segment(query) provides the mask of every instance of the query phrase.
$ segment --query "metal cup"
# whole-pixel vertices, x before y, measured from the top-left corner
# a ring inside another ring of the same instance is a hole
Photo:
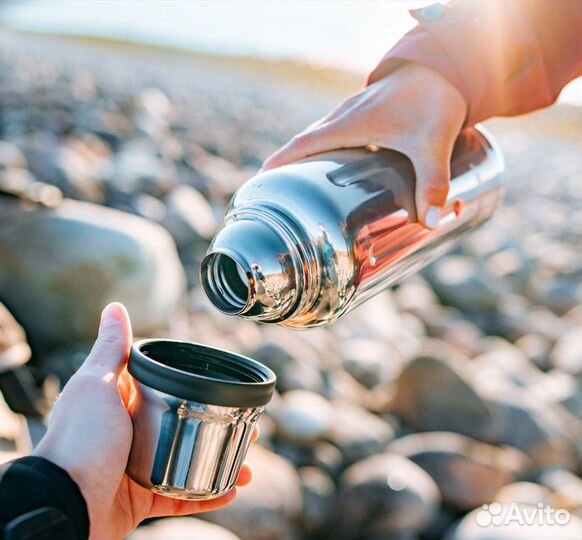
[[[234,487],[251,441],[255,425],[265,406],[271,399],[276,380],[274,373],[263,365],[249,358],[216,348],[194,343],[161,339],[137,341],[132,348],[128,365],[129,372],[133,378],[133,388],[129,409],[133,424],[133,440],[127,471],[131,478],[141,485],[157,493],[174,498],[194,500],[207,500],[222,496]]]

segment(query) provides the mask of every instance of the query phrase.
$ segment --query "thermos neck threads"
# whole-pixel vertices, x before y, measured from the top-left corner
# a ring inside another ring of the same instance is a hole
[[[206,264],[206,271],[202,278],[203,286],[209,298],[214,305],[224,313],[228,315],[237,315],[244,311],[251,300],[251,292],[246,270],[235,259],[228,255],[223,253],[216,253],[208,256]]]
[[[262,320],[269,321],[286,318],[297,304],[298,292],[303,281],[302,263],[301,256],[290,233],[277,219],[258,215],[254,212],[251,216],[239,214],[235,219],[227,221],[214,240],[201,265],[201,280],[203,288],[213,305],[223,313],[233,316],[237,315]]]

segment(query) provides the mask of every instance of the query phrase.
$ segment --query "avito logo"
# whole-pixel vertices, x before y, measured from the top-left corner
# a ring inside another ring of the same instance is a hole
[[[480,512],[476,514],[475,519],[477,524],[482,527],[495,527],[508,526],[514,524],[522,526],[546,525],[565,526],[570,522],[571,516],[567,510],[561,509],[555,509],[550,506],[543,503],[539,503],[535,506],[520,505],[516,503],[505,505],[496,502],[489,505],[483,505]]]

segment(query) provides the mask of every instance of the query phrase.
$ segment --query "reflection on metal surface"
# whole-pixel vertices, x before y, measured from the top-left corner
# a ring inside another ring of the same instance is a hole
[[[213,241],[203,262],[201,277],[206,293],[217,308],[228,314],[297,327],[306,327],[327,324],[373,295],[415,272],[447,251],[466,233],[487,220],[499,205],[502,191],[499,181],[503,160],[499,149],[482,127],[464,131],[456,143],[451,164],[452,177],[448,199],[441,215],[441,226],[435,230],[427,230],[418,224],[415,205],[415,176],[411,162],[397,151],[358,149],[325,153],[300,162],[260,174],[242,186],[232,199],[223,226]],[[229,256],[248,278],[244,305],[232,302],[227,287],[221,286],[216,277],[216,266],[220,256]]]
[[[183,400],[151,388],[134,379],[134,395],[130,404],[130,410],[134,431],[132,447],[127,470],[129,475],[141,485],[163,495],[183,499],[199,500],[216,498],[230,491],[235,485],[246,454],[251,442],[255,424],[264,408],[260,407],[248,408],[222,407]]]

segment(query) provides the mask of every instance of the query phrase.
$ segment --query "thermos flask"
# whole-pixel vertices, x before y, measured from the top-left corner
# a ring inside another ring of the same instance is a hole
[[[374,295],[417,271],[449,250],[466,234],[490,218],[500,203],[502,192],[500,177],[504,164],[501,152],[490,134],[481,125],[464,131],[456,143],[452,157],[450,189],[439,227],[434,230],[425,229],[417,221],[415,202],[415,175],[411,161],[401,153],[384,149],[364,148],[328,152],[257,175],[244,184],[234,195],[227,209],[224,223],[212,242],[202,263],[201,279],[204,290],[215,307],[227,315],[236,315],[262,322],[302,328],[328,324]]]

